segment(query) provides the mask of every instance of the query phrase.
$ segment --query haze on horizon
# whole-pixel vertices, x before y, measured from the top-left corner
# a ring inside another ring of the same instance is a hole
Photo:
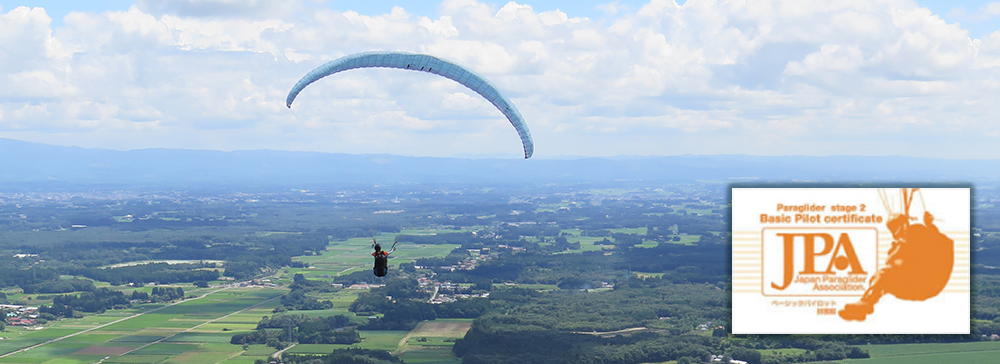
[[[300,95],[291,111],[283,105],[288,90],[303,74],[329,60],[360,51],[398,50],[430,54],[456,61],[486,76],[514,101],[530,127],[537,157],[711,154],[784,155],[889,155],[967,159],[1000,158],[1000,124],[994,120],[1000,108],[1000,2],[978,1],[953,2],[894,0],[860,1],[729,2],[691,0],[679,5],[671,0],[590,2],[529,1],[501,3],[459,0],[350,4],[337,1],[298,1],[204,0],[60,2],[2,0],[0,4],[0,137],[47,144],[123,150],[153,148],[225,150],[263,149],[349,153],[382,153],[412,156],[499,156],[517,158],[521,151],[516,133],[503,116],[477,94],[449,80],[423,73],[381,69],[348,71],[317,82]]]

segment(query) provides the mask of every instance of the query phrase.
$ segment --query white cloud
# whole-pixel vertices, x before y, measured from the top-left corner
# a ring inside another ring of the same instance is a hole
[[[276,0],[136,0],[136,4],[143,12],[159,16],[168,15],[198,18],[210,17],[271,18],[288,16],[301,8],[298,1]]]
[[[980,10],[980,14],[981,12],[986,19],[991,18],[1000,15],[1000,1],[996,1],[985,4]]]
[[[501,114],[475,93],[449,80],[422,73],[382,69],[356,70],[332,76],[306,88],[291,112],[284,107],[285,94],[298,78],[321,63],[362,50],[400,50],[428,53],[456,61],[487,77],[512,98],[530,125],[539,156],[567,154],[880,154],[933,155],[929,145],[970,145],[948,150],[950,157],[979,157],[1000,133],[994,118],[1000,108],[1000,30],[972,40],[968,31],[906,0],[751,2],[654,0],[634,10],[611,2],[601,7],[612,19],[573,18],[561,11],[537,12],[529,3],[507,2],[498,8],[473,0],[445,0],[437,18],[413,16],[402,6],[380,15],[335,11],[304,2],[289,3],[257,0],[179,0],[162,2],[140,1],[128,11],[69,14],[54,33],[45,9],[20,7],[0,14],[0,125],[3,136],[43,142],[122,149],[152,147],[216,149],[275,149],[439,155],[519,151],[517,137]],[[979,11],[990,14],[994,2]]]
[[[976,21],[985,21],[995,17],[1000,16],[1000,1],[988,2],[970,15],[964,7],[954,8],[948,15],[953,18],[967,20],[975,22]]]
[[[613,16],[617,15],[620,11],[624,11],[628,9],[628,7],[624,5],[619,3],[619,1],[615,1],[610,3],[600,4],[594,7],[595,9],[600,10],[607,16]]]
[[[419,25],[425,28],[436,36],[447,37],[456,36],[460,33],[453,24],[450,16],[443,16],[436,20],[432,20],[426,17],[422,17],[419,21]]]

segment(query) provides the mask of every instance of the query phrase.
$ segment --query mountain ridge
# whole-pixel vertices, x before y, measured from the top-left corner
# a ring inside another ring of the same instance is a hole
[[[101,184],[170,183],[250,183],[271,185],[286,184],[347,183],[377,184],[382,183],[569,183],[580,182],[717,180],[724,181],[800,181],[805,180],[839,182],[967,182],[998,179],[1000,175],[1000,160],[957,160],[894,156],[782,156],[714,155],[583,157],[576,159],[474,159],[400,156],[387,154],[356,154],[263,150],[224,151],[158,148],[121,151],[106,149],[57,146],[0,138],[0,183],[26,183],[48,181]]]

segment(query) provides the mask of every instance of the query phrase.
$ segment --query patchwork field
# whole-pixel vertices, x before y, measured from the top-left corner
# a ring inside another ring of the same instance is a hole
[[[167,307],[163,304],[144,305],[125,310],[116,310],[80,319],[66,319],[54,322],[39,331],[8,327],[0,347],[0,363],[84,364],[102,361],[106,364],[121,363],[205,363],[250,364],[273,353],[274,349],[261,345],[242,346],[228,344],[233,334],[254,330],[261,317],[273,315],[272,310],[280,303],[276,298],[288,291],[283,289],[267,288],[191,289],[185,293],[207,296]],[[405,357],[406,362],[421,363],[460,363],[450,351],[455,339],[464,336],[472,320],[439,320],[421,324],[414,331],[359,331],[363,341],[357,347],[394,351]],[[288,268],[280,271],[269,280],[278,283],[289,283],[294,274],[300,273],[309,278],[329,281],[337,275],[371,269],[370,239],[359,238],[331,243],[321,255],[295,257],[296,261],[309,262],[310,268]],[[318,299],[334,301],[334,309],[294,312],[312,317],[344,315],[361,324],[368,318],[356,316],[347,309],[360,292],[353,290],[342,290],[335,293],[321,293]],[[400,243],[390,262],[393,266],[423,257],[444,257],[458,245],[433,245]],[[348,345],[324,345],[302,344],[289,349],[288,353],[325,354]],[[91,331],[22,352],[8,355],[15,351],[85,330]],[[395,235],[377,235],[379,241],[391,244]],[[410,234],[433,234],[434,230],[404,231]],[[152,287],[124,289],[150,291]],[[134,317],[129,317],[161,307],[161,309]]]
[[[93,363],[109,356],[103,363],[186,363],[253,362],[253,360],[230,361],[246,353],[241,346],[228,344],[229,339],[238,329],[227,326],[239,327],[252,320],[255,325],[261,316],[268,315],[277,304],[277,298],[287,290],[264,288],[233,288],[211,293],[202,298],[191,300],[156,311],[108,325],[116,320],[148,310],[148,307],[116,311],[80,319],[55,322],[52,326],[29,333],[23,332],[0,343],[0,352],[7,353],[88,329],[100,327],[92,331],[1,358],[0,363],[40,363],[57,364]]]

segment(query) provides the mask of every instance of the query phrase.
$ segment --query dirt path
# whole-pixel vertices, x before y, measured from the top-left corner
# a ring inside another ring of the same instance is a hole
[[[273,354],[271,356],[276,359],[279,359],[282,353],[292,348],[298,344],[299,343],[294,343],[289,346],[276,352]]]
[[[439,286],[435,286],[434,291],[431,297],[428,301],[428,303],[432,303],[432,302],[436,297],[438,294],[439,290]]]
[[[648,328],[644,327],[635,327],[633,328],[629,328],[620,330],[604,332],[599,332],[595,331],[589,332],[571,332],[577,334],[583,334],[597,336],[613,335],[629,333],[648,330]]]

